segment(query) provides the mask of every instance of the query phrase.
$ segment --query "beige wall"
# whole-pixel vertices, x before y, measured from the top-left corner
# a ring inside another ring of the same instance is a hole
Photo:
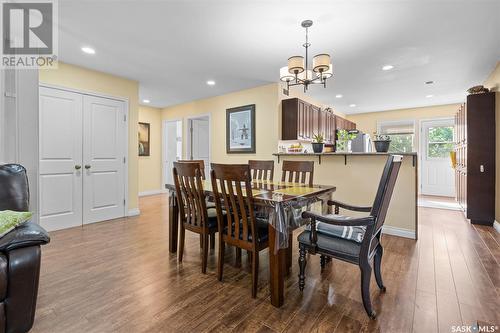
[[[128,210],[138,208],[138,154],[137,150],[138,144],[138,124],[138,82],[124,78],[104,73],[65,63],[59,62],[58,69],[41,69],[39,72],[39,81],[43,83],[97,93],[128,99],[129,107],[129,137],[128,141],[129,159],[128,167],[129,171],[128,180]]]
[[[210,144],[211,150],[211,162],[220,163],[245,163],[250,159],[272,159],[272,153],[276,153],[279,134],[278,127],[279,102],[278,98],[278,84],[271,84],[211,98],[198,100],[180,105],[164,108],[162,111],[162,119],[183,119],[183,157],[186,158],[187,137],[186,118],[203,114],[211,114],[211,140]],[[241,106],[250,104],[256,104],[256,154],[226,154],[226,109]]]
[[[347,119],[356,123],[358,129],[370,135],[377,131],[377,122],[385,121],[404,120],[415,120],[415,150],[418,151],[419,145],[419,121],[424,119],[453,117],[459,108],[460,104],[451,104],[447,105],[424,107],[407,109],[403,109],[386,111],[365,113],[352,115],[348,115]]]
[[[162,113],[161,109],[139,105],[139,111],[138,122],[150,123],[150,156],[139,156],[138,167],[138,186],[139,192],[157,191],[162,189],[162,164],[161,160],[162,152]]]
[[[496,221],[500,223],[500,60],[496,66],[496,67],[487,80],[485,81],[484,86],[491,89],[496,92],[496,192],[495,217]]]

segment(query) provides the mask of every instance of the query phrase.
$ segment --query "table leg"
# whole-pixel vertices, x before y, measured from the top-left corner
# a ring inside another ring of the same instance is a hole
[[[269,259],[270,281],[271,304],[277,307],[283,306],[284,300],[284,280],[286,268],[286,249],[279,249],[275,254],[276,239],[277,235],[276,229],[269,223]]]
[[[174,193],[170,192],[169,195],[169,253],[176,253],[178,244],[178,228],[179,212],[176,197]]]

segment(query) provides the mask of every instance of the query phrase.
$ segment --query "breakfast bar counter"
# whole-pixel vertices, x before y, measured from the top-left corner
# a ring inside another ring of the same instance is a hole
[[[336,186],[337,190],[333,195],[334,199],[356,205],[371,205],[375,196],[377,188],[388,153],[368,152],[370,153],[274,153],[275,163],[275,174],[280,175],[282,160],[297,160],[304,161],[309,160],[315,162],[314,173],[314,183]],[[417,153],[401,153],[403,160],[384,227],[384,233],[408,238],[417,239],[418,231],[417,197],[418,191],[418,158]]]

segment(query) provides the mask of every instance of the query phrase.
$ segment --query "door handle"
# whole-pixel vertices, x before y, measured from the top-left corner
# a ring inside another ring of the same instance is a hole
[[[87,169],[90,169],[91,167],[91,165],[88,165],[88,164],[84,166],[86,170]]]
[[[80,170],[81,169],[81,165],[75,165],[75,167],[73,167],[77,170]]]

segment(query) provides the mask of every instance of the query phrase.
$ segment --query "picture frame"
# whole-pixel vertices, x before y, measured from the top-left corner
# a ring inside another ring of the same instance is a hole
[[[249,153],[256,153],[255,118],[255,104],[248,105],[226,109],[226,151],[228,154]]]
[[[141,156],[150,156],[150,124],[148,123],[139,122],[138,135],[138,155]]]

